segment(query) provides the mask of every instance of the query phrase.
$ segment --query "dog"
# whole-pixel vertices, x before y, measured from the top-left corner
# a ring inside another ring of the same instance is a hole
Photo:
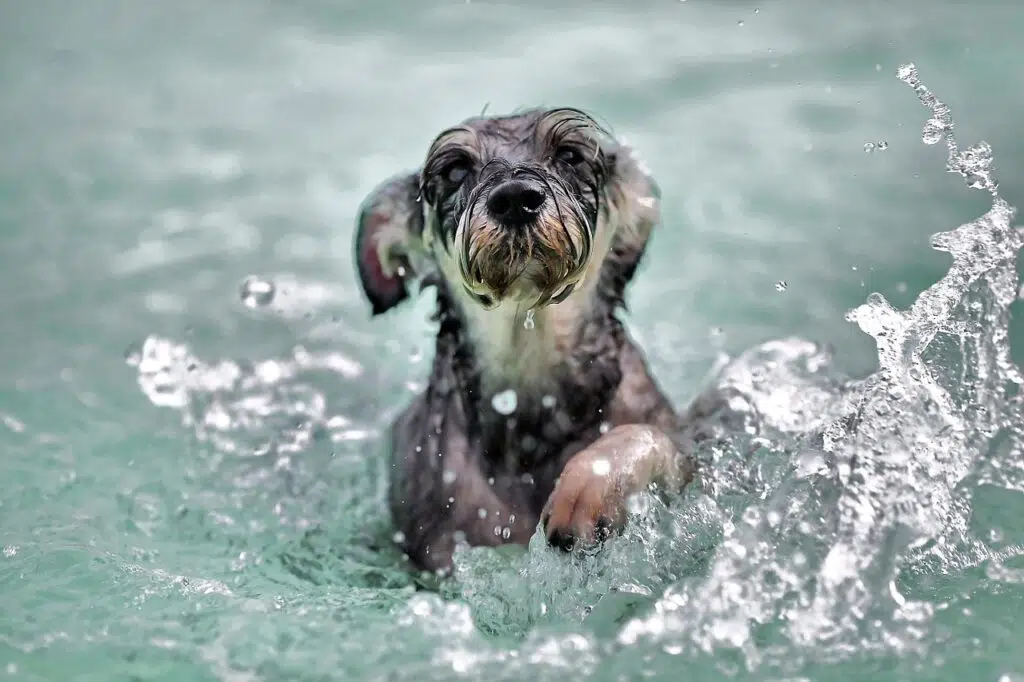
[[[460,540],[477,547],[527,543],[540,524],[550,543],[563,549],[600,542],[626,523],[625,500],[653,483],[677,491],[694,478],[693,445],[701,439],[699,424],[717,401],[704,396],[679,415],[652,377],[643,354],[620,321],[626,290],[644,256],[649,237],[660,216],[660,189],[631,151],[588,114],[576,108],[546,108],[499,116],[477,116],[440,133],[430,146],[421,169],[385,180],[362,202],[356,224],[355,255],[360,284],[375,317],[397,307],[417,289],[435,289],[437,337],[429,384],[392,424],[389,504],[399,546],[416,568],[442,573],[450,570],[455,546]]]

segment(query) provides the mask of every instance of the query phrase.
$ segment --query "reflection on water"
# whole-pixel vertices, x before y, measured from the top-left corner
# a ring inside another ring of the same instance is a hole
[[[796,338],[765,343],[723,364],[712,379],[742,395],[734,407],[747,414],[746,425],[699,454],[704,463],[699,482],[669,504],[651,495],[633,501],[631,526],[599,552],[565,557],[548,549],[538,533],[528,549],[459,548],[454,579],[439,594],[411,594],[385,538],[366,536],[366,555],[334,553],[330,533],[309,531],[298,547],[290,540],[262,551],[262,561],[280,561],[305,585],[290,598],[235,592],[215,583],[193,582],[191,588],[243,603],[243,613],[207,616],[204,636],[178,632],[180,645],[193,646],[224,680],[241,671],[254,671],[254,679],[319,671],[343,678],[346,670],[373,679],[634,679],[636,672],[672,675],[684,665],[689,672],[749,677],[801,675],[829,662],[912,655],[941,658],[943,614],[963,598],[937,590],[934,577],[986,565],[987,579],[1009,585],[1024,581],[1013,561],[1024,552],[995,533],[978,538],[971,529],[971,509],[983,488],[1024,495],[1024,420],[1019,389],[1023,379],[1009,356],[1009,311],[1019,289],[1014,263],[1023,238],[1011,224],[1015,211],[1000,197],[987,144],[959,148],[951,111],[922,84],[912,64],[897,72],[930,111],[921,139],[948,144],[948,170],[992,197],[992,208],[978,219],[934,236],[932,246],[953,256],[947,274],[901,311],[877,293],[846,316],[877,343],[879,371],[853,381],[835,371],[828,350]],[[366,370],[338,351],[315,354],[298,347],[290,358],[204,363],[183,344],[152,336],[128,360],[138,368],[140,388],[154,404],[179,410],[198,438],[221,453],[268,459],[255,469],[278,472],[296,465],[292,456],[322,442],[340,444],[377,439],[387,418],[370,427],[333,413],[324,393],[306,379],[327,373],[349,381]],[[365,605],[359,628],[341,637],[336,624],[356,602]],[[244,299],[272,297],[272,283],[249,279]],[[332,590],[332,567],[366,580]],[[360,484],[381,490],[387,473],[377,470]],[[181,586],[185,579],[153,573],[151,580]]]

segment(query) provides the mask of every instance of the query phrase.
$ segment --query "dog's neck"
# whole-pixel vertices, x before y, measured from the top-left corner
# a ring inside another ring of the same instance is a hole
[[[573,439],[598,430],[622,377],[619,359],[626,335],[616,314],[627,277],[614,263],[607,263],[593,282],[561,303],[533,311],[533,329],[526,329],[526,311],[512,307],[486,310],[465,301],[442,282],[436,284],[439,325],[434,363],[428,391],[429,410],[440,419],[449,419],[452,400],[460,403],[468,437],[478,439],[486,458],[509,469],[530,470],[532,461],[539,464],[549,460]]]

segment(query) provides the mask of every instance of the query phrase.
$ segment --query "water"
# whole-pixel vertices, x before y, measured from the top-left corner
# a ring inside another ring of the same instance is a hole
[[[0,679],[33,680],[675,679],[840,680],[1021,680],[1024,592],[1024,425],[1016,354],[1019,235],[1010,209],[1024,196],[1019,40],[1024,12],[1010,3],[932,3],[925,14],[875,1],[837,11],[820,3],[650,3],[633,7],[471,3],[134,3],[0,3],[0,196],[3,351],[0,365],[0,441],[6,457],[0,492]],[[353,213],[364,194],[385,176],[416,163],[434,132],[471,112],[569,102],[595,111],[638,148],[662,186],[666,219],[631,297],[630,323],[667,391],[681,404],[709,380],[733,387],[746,421],[705,452],[701,480],[678,499],[639,498],[627,533],[594,556],[562,557],[542,547],[461,550],[454,582],[420,593],[397,556],[384,512],[386,427],[408,396],[423,386],[430,347],[429,302],[371,321],[349,262]]]

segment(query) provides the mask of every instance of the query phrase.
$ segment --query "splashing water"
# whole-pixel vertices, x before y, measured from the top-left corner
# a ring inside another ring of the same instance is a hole
[[[719,375],[718,384],[743,396],[734,407],[748,415],[747,427],[730,435],[729,444],[704,451],[699,493],[691,490],[678,506],[662,507],[652,500],[634,514],[634,524],[599,556],[567,566],[546,561],[538,546],[526,559],[529,588],[507,582],[508,565],[496,567],[490,550],[464,550],[458,559],[457,577],[481,624],[497,632],[524,632],[542,622],[550,611],[575,612],[583,622],[614,623],[615,645],[607,650],[607,671],[619,657],[647,651],[648,673],[677,671],[678,656],[714,655],[713,669],[735,675],[741,670],[793,674],[809,664],[869,653],[903,655],[926,652],[928,630],[938,605],[911,594],[920,572],[1013,557],[1014,551],[996,553],[967,533],[971,496],[961,485],[970,478],[1024,492],[1024,423],[1017,391],[1023,379],[1009,357],[1008,309],[1018,293],[1014,261],[1022,244],[1021,233],[1010,225],[1015,211],[998,195],[990,148],[984,142],[961,151],[955,140],[951,111],[921,84],[912,64],[898,71],[929,109],[949,152],[948,169],[993,196],[993,208],[980,219],[933,238],[933,246],[954,256],[950,271],[905,311],[896,310],[878,293],[846,316],[878,343],[879,371],[856,382],[833,376],[825,350],[801,340],[776,341],[752,350],[730,363]]]
[[[1002,538],[994,531],[978,538],[969,524],[981,485],[1024,495],[1024,414],[1020,372],[1010,359],[1009,314],[1019,290],[1014,261],[1024,241],[1012,222],[1015,212],[999,195],[989,145],[958,147],[951,111],[922,84],[912,63],[896,73],[930,111],[922,139],[927,145],[946,140],[949,171],[992,196],[992,208],[979,219],[933,237],[932,246],[953,257],[948,273],[901,312],[877,293],[846,316],[878,345],[878,371],[857,381],[837,375],[827,350],[805,340],[785,339],[763,344],[729,361],[713,381],[735,396],[717,439],[696,453],[702,464],[697,482],[679,496],[641,495],[630,503],[628,528],[597,552],[582,550],[568,558],[548,549],[540,533],[523,549],[458,547],[453,579],[443,584],[441,595],[416,594],[367,627],[379,628],[379,641],[403,642],[403,664],[388,664],[388,654],[338,642],[334,670],[345,670],[345,656],[372,656],[384,679],[634,679],[640,674],[676,678],[683,665],[692,677],[804,678],[812,666],[869,656],[925,659],[941,654],[936,622],[950,602],[929,592],[928,577],[986,567],[988,579],[1004,583],[1024,582],[1024,574],[1012,564],[1024,548],[991,546]],[[143,391],[154,403],[180,410],[199,436],[229,450],[280,440],[285,429],[273,416],[299,417],[303,426],[289,442],[300,450],[315,431],[343,440],[369,436],[330,412],[323,396],[299,379],[313,367],[352,377],[363,369],[341,356],[303,354],[246,367],[234,362],[203,363],[186,347],[154,336],[130,357]],[[217,639],[218,652],[263,635],[256,622],[236,625]],[[515,411],[514,394],[493,406],[504,415]],[[272,669],[286,672],[299,662],[278,660]],[[497,534],[512,522],[496,519]],[[534,324],[529,310],[523,327]]]

